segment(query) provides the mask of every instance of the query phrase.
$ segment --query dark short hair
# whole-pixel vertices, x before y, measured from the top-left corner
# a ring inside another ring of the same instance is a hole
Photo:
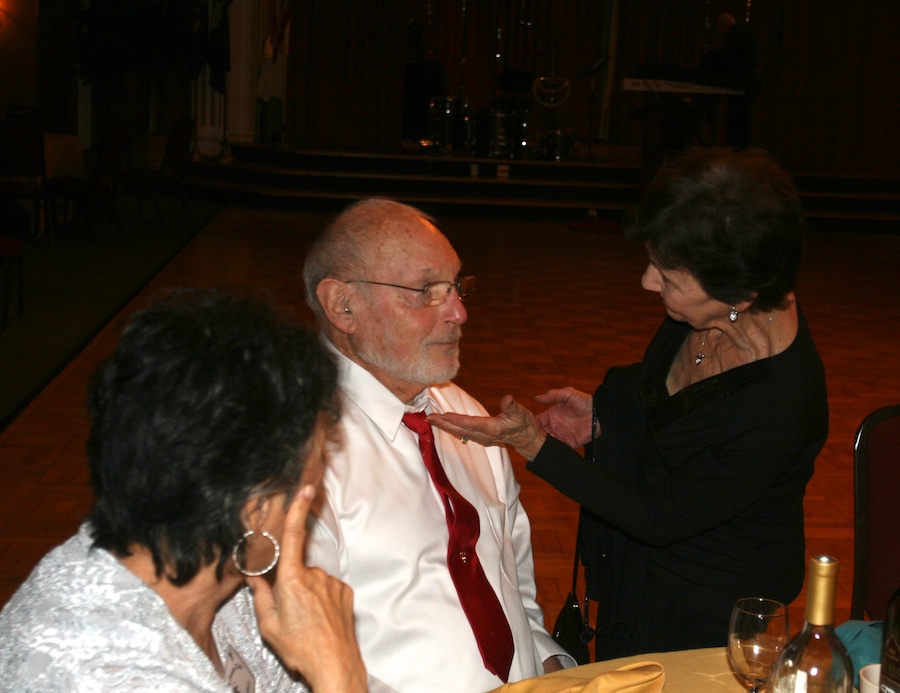
[[[783,305],[786,295],[794,289],[801,264],[806,223],[795,183],[769,153],[758,148],[736,152],[726,149],[694,149],[689,150],[661,168],[649,186],[637,208],[626,217],[626,235],[645,244],[657,262],[669,269],[684,269],[693,275],[710,296],[726,303],[750,302],[753,310],[767,311]]]
[[[95,501],[90,515],[95,545],[125,557],[136,544],[151,551],[158,577],[166,573],[176,586],[189,582],[201,568],[217,560],[218,576],[243,530],[239,514],[250,498],[285,491],[290,498],[299,483],[320,411],[337,418],[336,365],[308,328],[279,314],[268,301],[249,295],[232,294],[210,289],[177,290],[129,319],[114,354],[98,368],[90,383],[90,433],[88,454]]]

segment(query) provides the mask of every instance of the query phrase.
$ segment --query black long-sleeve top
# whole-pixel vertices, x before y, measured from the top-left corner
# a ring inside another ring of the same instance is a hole
[[[590,511],[587,572],[590,592],[599,601],[597,658],[725,644],[731,607],[739,597],[764,596],[790,604],[802,587],[805,565],[802,497],[829,429],[824,369],[801,312],[796,339],[784,352],[713,376],[669,396],[665,379],[690,327],[667,318],[647,349],[642,363],[610,369],[594,397],[602,432],[590,461],[551,436],[527,468]]]

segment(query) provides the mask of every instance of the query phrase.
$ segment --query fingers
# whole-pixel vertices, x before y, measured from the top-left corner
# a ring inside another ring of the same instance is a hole
[[[515,399],[512,395],[508,394],[502,397],[500,403],[501,411],[508,414],[518,405]]]
[[[282,583],[306,570],[303,559],[307,534],[306,529],[306,522],[310,507],[317,493],[313,486],[307,485],[299,490],[292,501],[285,518],[285,527],[281,542],[281,556],[279,562],[279,574],[284,578],[278,582]],[[273,588],[265,577],[246,577],[246,582],[251,590],[259,621],[264,622],[277,617],[278,608]]]
[[[549,412],[554,409],[567,415],[573,415],[580,416],[591,413],[593,399],[590,394],[577,390],[571,387],[566,388],[550,390],[545,394],[536,396],[535,400],[543,404],[548,404],[552,407],[546,411]]]
[[[568,401],[576,391],[570,387],[564,387],[566,388],[550,389],[545,393],[534,397],[535,400],[543,404],[551,404]]]
[[[280,570],[286,567],[290,569],[290,572],[300,571],[304,569],[303,559],[307,537],[306,524],[310,508],[316,496],[316,489],[311,485],[305,485],[296,493],[285,518],[285,527],[282,542],[282,554]]]
[[[262,577],[247,577],[246,582],[250,589],[257,617],[261,630],[274,618],[277,618],[277,606],[273,591],[269,583]]]
[[[501,413],[516,424],[520,425],[527,422],[535,416],[532,413],[528,408],[521,404],[511,395],[505,395],[501,400]]]
[[[542,429],[549,432],[548,427],[552,426],[551,410],[548,409],[544,411],[537,414],[536,417],[537,420]]]
[[[478,417],[452,413],[444,414],[431,414],[425,419],[432,425],[456,436],[466,435],[470,437],[483,432],[485,422],[490,420],[486,417]]]

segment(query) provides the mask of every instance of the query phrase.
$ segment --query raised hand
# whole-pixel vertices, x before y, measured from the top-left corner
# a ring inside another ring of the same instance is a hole
[[[289,668],[301,673],[317,693],[353,693],[367,691],[366,674],[354,633],[352,590],[342,582],[319,569],[306,567],[303,562],[307,516],[316,492],[313,486],[304,486],[297,493],[286,515],[281,555],[274,587],[262,577],[247,577],[247,583],[252,591],[254,604],[262,636]]]
[[[553,405],[545,411],[537,415],[537,420],[544,431],[573,448],[581,447],[592,439],[592,410],[593,404],[591,395],[570,387],[551,389],[547,393],[535,397],[536,402]],[[601,432],[595,431],[596,436]]]
[[[497,416],[489,417],[468,416],[454,413],[432,414],[427,417],[429,423],[450,433],[487,446],[496,445],[510,445],[526,459],[534,459],[541,447],[546,437],[533,413],[525,407],[521,405],[510,395],[505,395],[501,400],[501,411]]]

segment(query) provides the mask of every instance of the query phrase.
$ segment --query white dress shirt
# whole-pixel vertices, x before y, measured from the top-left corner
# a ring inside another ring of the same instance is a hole
[[[447,567],[448,531],[444,507],[423,462],[416,435],[401,423],[405,411],[447,412],[486,415],[484,408],[455,384],[427,387],[408,408],[365,369],[339,354],[342,394],[342,438],[331,452],[324,482],[324,500],[307,545],[307,561],[342,579],[353,588],[357,635],[368,674],[401,692],[477,693],[500,686],[503,682],[486,668]],[[450,482],[477,510],[482,528],[476,549],[488,581],[496,592],[510,625],[516,647],[508,680],[516,681],[543,673],[542,661],[552,655],[568,656],[546,631],[536,595],[529,520],[519,501],[519,490],[506,449],[466,442],[434,428],[436,448]]]

